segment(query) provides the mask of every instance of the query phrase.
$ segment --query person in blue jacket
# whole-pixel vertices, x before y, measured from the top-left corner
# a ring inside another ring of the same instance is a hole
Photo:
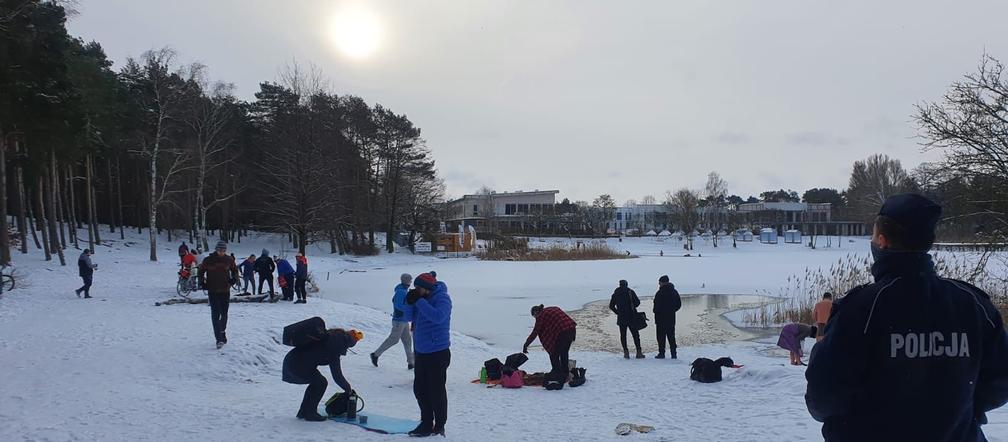
[[[415,437],[424,437],[436,434],[444,436],[448,405],[446,386],[447,369],[450,364],[450,324],[452,305],[446,285],[438,281],[432,272],[420,274],[414,281],[414,288],[407,293],[407,303],[413,305],[414,346],[415,356],[414,391],[421,413],[421,423],[408,434]]]
[[[334,328],[327,330],[324,340],[308,346],[296,347],[288,352],[284,359],[282,369],[282,380],[289,383],[307,385],[303,400],[297,414],[297,418],[309,421],[323,421],[327,419],[318,413],[318,407],[328,385],[326,378],[319,371],[317,366],[328,365],[333,379],[344,392],[353,393],[351,386],[344,376],[341,369],[340,358],[346,355],[347,350],[363,338],[363,333],[355,330],[346,331],[342,329]]]
[[[1008,340],[1002,319],[986,293],[965,282],[939,277],[929,252],[935,239],[935,229],[942,213],[941,207],[921,195],[902,194],[887,198],[876,219],[871,243],[874,283],[854,288],[833,305],[823,340],[814,346],[806,373],[807,382],[806,403],[811,416],[824,424],[821,431],[826,440],[892,440],[977,441],[986,440],[980,426],[986,423],[986,413],[1005,404],[1008,399]]]
[[[251,282],[252,288],[255,288],[255,262],[256,258],[254,254],[251,255],[239,265],[244,283],[243,293],[249,293],[249,285]]]
[[[294,301],[294,296],[295,270],[286,258],[281,258],[276,260],[276,268],[278,277],[283,278],[283,284],[281,284],[282,300],[290,301]]]
[[[390,334],[377,350],[370,354],[372,364],[376,367],[378,366],[378,358],[387,350],[401,341],[407,358],[407,369],[414,369],[415,358],[413,350],[412,335],[410,329],[410,321],[413,316],[414,306],[406,303],[406,296],[413,278],[409,273],[401,274],[401,283],[394,288],[393,302],[392,327]]]

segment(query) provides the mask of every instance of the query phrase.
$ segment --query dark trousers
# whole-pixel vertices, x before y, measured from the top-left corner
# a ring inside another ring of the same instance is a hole
[[[296,278],[295,286],[294,286],[298,299],[302,300],[306,300],[306,278]]]
[[[626,325],[619,325],[621,342],[624,352],[628,352],[627,339],[627,330],[629,329],[633,339],[635,347],[638,352],[641,351],[641,348],[639,331],[633,329]]]
[[[82,292],[87,296],[89,296],[89,290],[92,284],[93,279],[93,275],[82,275],[81,278],[83,282],[83,286],[78,289],[78,292]]]
[[[569,364],[569,354],[570,348],[576,337],[576,330],[570,330],[559,335],[555,341],[553,351],[549,354],[553,373],[558,374],[564,374],[569,373],[570,369]]]
[[[443,428],[446,422],[448,406],[448,401],[446,389],[446,371],[450,364],[451,354],[449,349],[427,354],[417,352],[415,356],[416,361],[414,371],[414,393],[421,412],[421,424],[431,425],[435,428]]]
[[[268,282],[269,292],[271,299],[274,295],[273,278],[272,274],[268,274],[260,273],[259,276],[259,282],[257,292],[257,294],[262,294],[262,291],[264,282]]]
[[[293,273],[289,275],[283,275],[285,286],[281,288],[283,296],[282,297],[283,300],[293,300],[294,296],[294,280]]]
[[[655,322],[656,334],[659,354],[664,354],[666,349],[666,342],[668,342],[671,357],[677,357],[677,345],[675,335],[675,321],[674,319],[670,321]]]
[[[305,379],[308,383],[308,387],[306,388],[300,408],[300,413],[305,413],[318,412],[318,406],[322,399],[327,388],[328,382],[324,376],[320,373],[318,369],[315,369],[312,375]]]
[[[225,332],[227,324],[230,295],[227,291],[223,293],[209,293],[208,296],[211,313],[212,324],[215,338],[219,342],[223,342],[225,338]]]
[[[243,292],[249,293],[248,289],[251,282],[252,289],[256,287],[256,283],[253,275],[246,275],[248,276],[243,276],[244,285]]]

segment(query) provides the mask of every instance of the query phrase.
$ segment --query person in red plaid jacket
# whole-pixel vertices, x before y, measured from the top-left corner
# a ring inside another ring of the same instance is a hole
[[[550,356],[553,373],[569,373],[569,354],[570,348],[576,336],[576,323],[561,309],[555,306],[545,307],[541,304],[531,308],[531,314],[535,319],[535,326],[524,344],[523,353],[528,353],[528,346],[538,337],[544,349]]]

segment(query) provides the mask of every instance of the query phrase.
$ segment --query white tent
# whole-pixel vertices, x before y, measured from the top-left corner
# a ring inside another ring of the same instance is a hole
[[[643,235],[647,236],[657,236],[657,234],[654,230],[650,230]]]
[[[659,234],[658,232],[658,236],[672,236],[672,233],[667,230],[662,230]]]

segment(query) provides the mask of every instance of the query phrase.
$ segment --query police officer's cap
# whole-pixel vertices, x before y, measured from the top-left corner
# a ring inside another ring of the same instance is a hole
[[[942,213],[941,206],[920,194],[899,194],[888,197],[879,211],[879,215],[891,219],[901,226],[912,237],[933,237],[937,224],[940,220]]]

